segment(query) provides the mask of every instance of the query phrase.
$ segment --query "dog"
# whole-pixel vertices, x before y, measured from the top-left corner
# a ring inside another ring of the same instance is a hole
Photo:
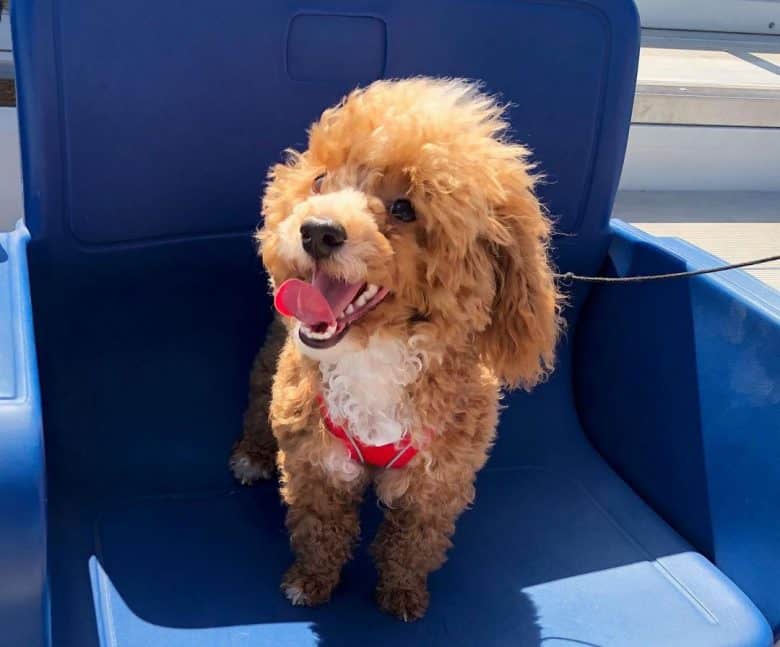
[[[318,605],[330,599],[359,535],[359,503],[371,484],[386,513],[371,550],[378,572],[376,598],[381,609],[407,622],[422,618],[429,604],[427,576],[444,564],[459,515],[474,501],[476,473],[484,466],[495,437],[502,389],[532,388],[552,372],[561,324],[561,302],[548,255],[552,225],[534,191],[538,182],[528,149],[509,140],[505,106],[469,81],[448,79],[381,80],[352,92],[311,126],[305,152],[288,151],[286,162],[272,167],[262,203],[264,221],[256,236],[279,313],[254,364],[242,438],[235,445],[230,463],[234,475],[245,484],[271,477],[278,467],[294,561],[282,579],[281,590],[294,605]]]

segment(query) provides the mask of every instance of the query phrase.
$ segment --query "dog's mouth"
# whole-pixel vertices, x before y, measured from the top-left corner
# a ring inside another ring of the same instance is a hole
[[[311,283],[295,279],[290,279],[281,284],[274,298],[274,305],[280,314],[296,318],[301,324],[298,336],[304,344],[313,348],[328,348],[337,344],[346,334],[350,326],[360,319],[382,301],[390,291],[386,288],[365,282],[350,283],[331,277],[315,267]]]

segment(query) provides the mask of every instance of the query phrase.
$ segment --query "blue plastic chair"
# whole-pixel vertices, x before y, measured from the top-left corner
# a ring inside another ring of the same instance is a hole
[[[150,647],[407,644],[767,647],[780,623],[780,297],[741,272],[639,286],[571,287],[567,334],[554,377],[531,394],[509,395],[493,457],[479,479],[477,504],[460,521],[449,562],[431,579],[432,605],[426,619],[409,626],[382,615],[371,601],[374,571],[362,547],[332,602],[319,609],[292,608],[277,589],[290,557],[277,494],[271,483],[243,490],[231,480],[226,461],[245,406],[249,366],[271,316],[263,277],[250,240],[264,172],[286,146],[302,146],[307,125],[348,89],[376,78],[429,74],[479,78],[510,102],[515,136],[530,145],[548,178],[542,196],[557,219],[556,260],[562,271],[624,275],[705,267],[718,261],[679,241],[654,239],[610,218],[628,133],[638,51],[638,22],[633,3],[619,0],[395,0],[122,2],[101,0],[16,0],[13,6],[25,192],[25,224],[0,239],[0,644],[5,646]],[[368,505],[365,536],[371,537],[378,512]]]

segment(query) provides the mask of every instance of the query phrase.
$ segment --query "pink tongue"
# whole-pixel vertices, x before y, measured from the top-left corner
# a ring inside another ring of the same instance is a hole
[[[336,323],[338,317],[355,297],[364,284],[360,283],[352,284],[333,279],[321,272],[315,272],[313,282],[309,283],[296,279],[289,279],[282,283],[275,296],[274,305],[281,315],[294,317],[309,327],[314,327],[321,324],[330,326]]]
[[[274,304],[278,312],[285,316],[292,316],[308,326],[312,327],[322,323],[329,325],[335,323],[336,318],[328,302],[318,289],[309,283],[296,279],[289,279],[282,284],[276,294]]]

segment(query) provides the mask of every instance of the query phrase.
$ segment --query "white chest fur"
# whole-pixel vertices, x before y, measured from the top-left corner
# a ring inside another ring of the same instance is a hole
[[[422,357],[402,341],[372,336],[366,348],[345,353],[329,362],[325,361],[320,362],[324,399],[330,416],[334,421],[347,427],[347,431],[366,445],[381,445],[398,442],[413,424],[415,415],[405,388],[417,377],[423,366]]]

